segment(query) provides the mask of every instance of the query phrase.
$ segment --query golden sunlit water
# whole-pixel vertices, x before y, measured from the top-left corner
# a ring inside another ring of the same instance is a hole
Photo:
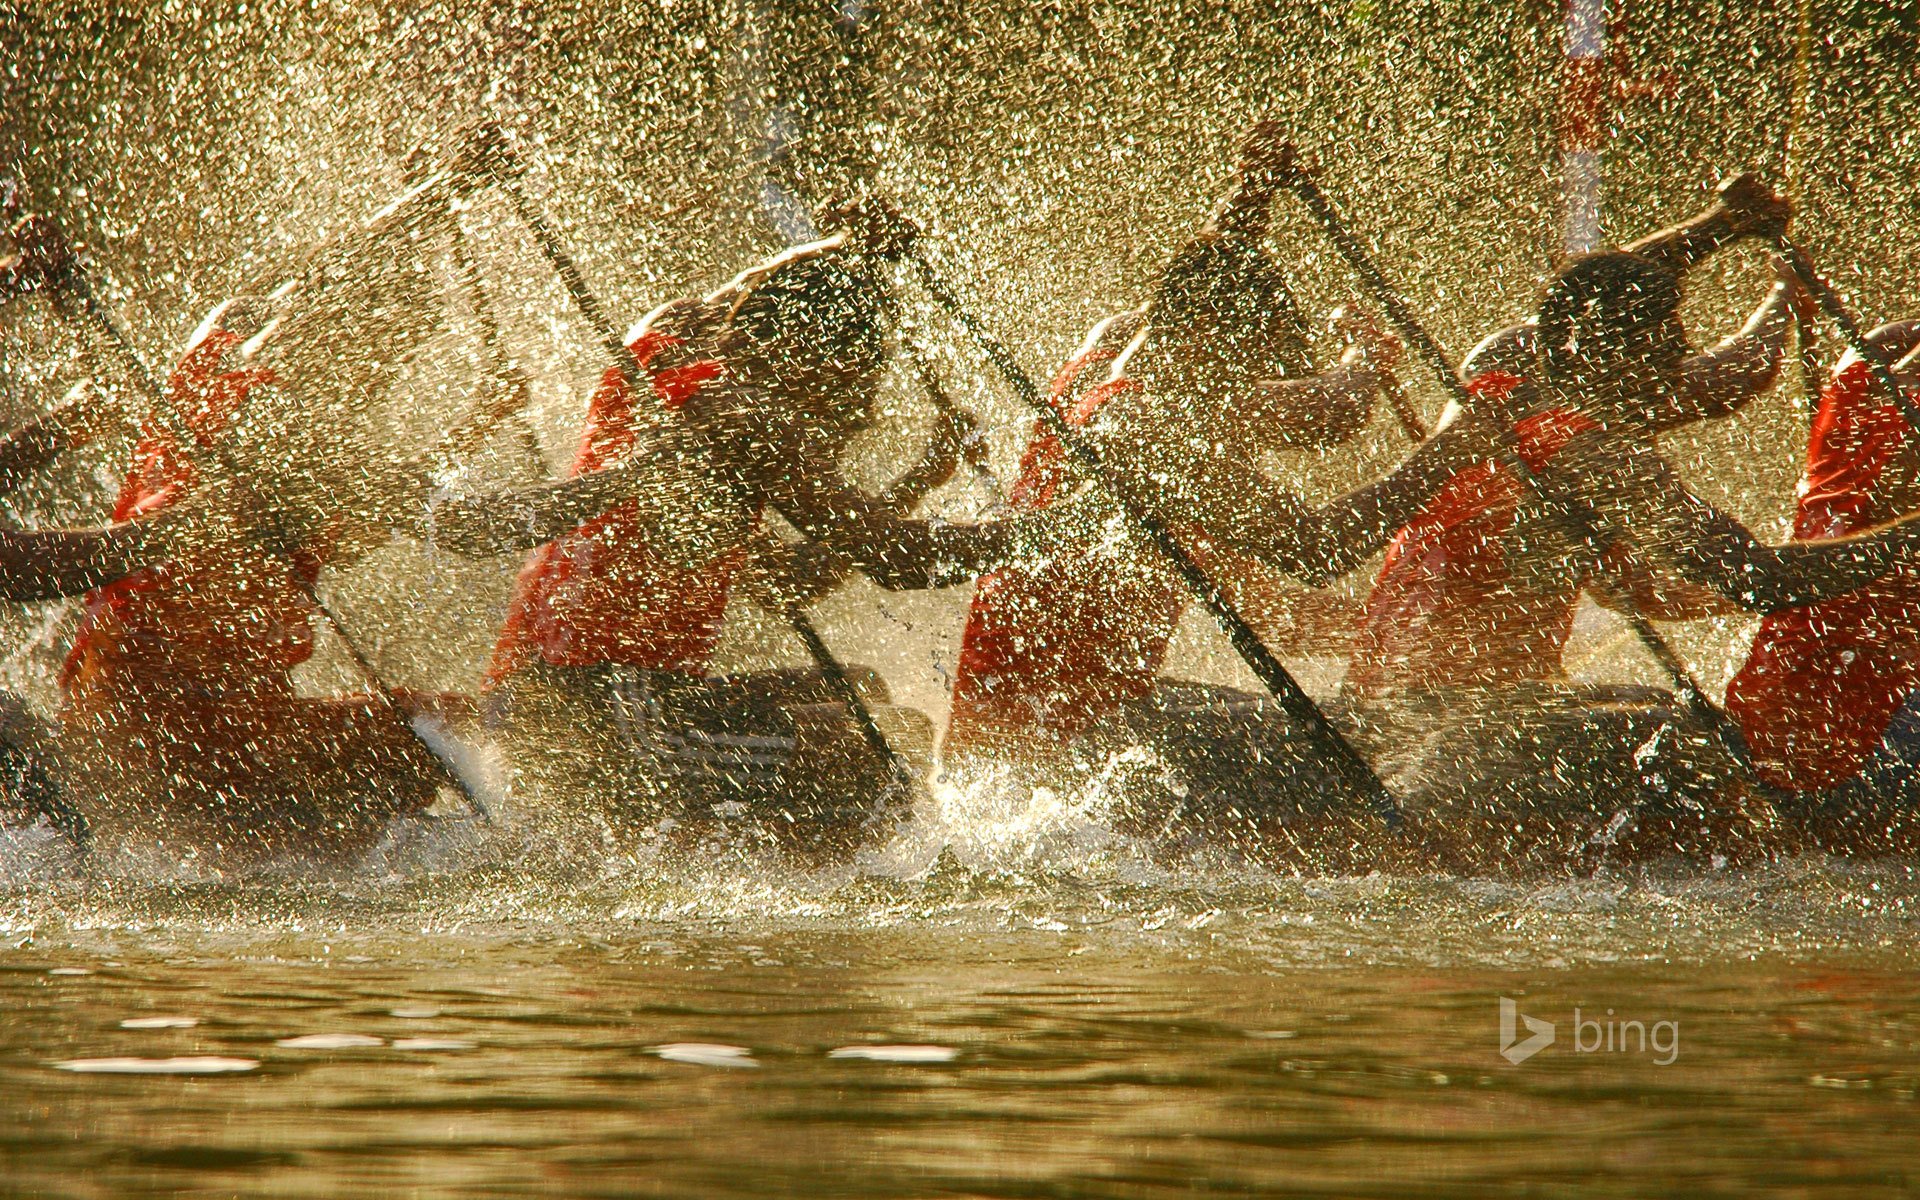
[[[1173,1196],[1231,1194],[1398,1196],[1908,1195],[1920,1016],[1911,949],[1917,887],[1909,871],[1805,862],[1749,873],[1523,886],[1484,880],[1337,879],[964,867],[949,857],[914,879],[601,878],[556,891],[478,868],[423,879],[253,886],[53,884],[7,901],[0,1052],[8,1189],[31,1195]],[[1555,1043],[1515,1066],[1501,1054],[1500,998],[1557,1027]]]

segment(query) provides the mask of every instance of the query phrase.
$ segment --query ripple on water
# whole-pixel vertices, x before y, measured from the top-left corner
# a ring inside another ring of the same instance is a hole
[[[838,1047],[828,1052],[828,1058],[911,1064],[949,1063],[958,1057],[958,1048],[927,1044],[873,1044]]]
[[[333,1050],[371,1048],[385,1045],[384,1039],[375,1036],[355,1033],[320,1033],[278,1039],[274,1044],[283,1048],[309,1050]]]
[[[477,1048],[477,1043],[462,1039],[420,1037],[397,1039],[390,1044],[393,1050],[415,1052],[454,1052],[471,1050]]]
[[[153,1016],[145,1017],[125,1018],[118,1023],[120,1028],[130,1030],[183,1029],[197,1026],[199,1022],[198,1018],[182,1016]]]
[[[54,1068],[68,1072],[94,1074],[143,1074],[200,1075],[249,1072],[257,1069],[261,1063],[254,1059],[213,1056],[187,1056],[166,1058],[119,1057],[63,1060],[51,1064]]]
[[[739,1068],[756,1068],[762,1065],[751,1057],[752,1049],[742,1046],[711,1043],[671,1043],[654,1047],[654,1053],[663,1060],[700,1066]]]

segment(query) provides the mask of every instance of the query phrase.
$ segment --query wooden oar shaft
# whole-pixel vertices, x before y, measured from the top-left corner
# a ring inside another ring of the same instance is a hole
[[[1333,765],[1355,799],[1393,825],[1400,823],[1399,807],[1378,774],[1331,722],[1237,610],[1229,598],[1152,512],[1124,472],[1108,471],[1097,452],[1042,396],[1038,386],[999,339],[983,327],[940,278],[930,262],[916,252],[911,259],[929,295],[960,324],[1025,403],[1037,413],[1080,467],[1118,502],[1136,527],[1144,533],[1220,626],[1237,653],[1274,698],[1288,718],[1305,731],[1320,756]]]

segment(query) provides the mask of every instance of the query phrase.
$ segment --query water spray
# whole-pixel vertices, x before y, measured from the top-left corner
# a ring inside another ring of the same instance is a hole
[[[1271,694],[1289,719],[1306,732],[1319,757],[1334,765],[1351,798],[1380,816],[1390,828],[1398,828],[1401,819],[1397,802],[1371,765],[1336,728],[1241,615],[1219,585],[1197,563],[1166,527],[1153,518],[1136,489],[1120,473],[1108,471],[1097,453],[1046,399],[1006,346],[977,320],[939,275],[935,268],[916,247],[909,255],[925,289],[935,302],[952,316],[1029,408],[1033,409],[1078,465],[1117,501],[1136,527],[1145,533],[1227,635],[1236,652]]]
[[[1800,200],[1802,175],[1799,162],[1810,100],[1813,0],[1799,0],[1790,86],[1788,119],[1782,151],[1785,192],[1790,201]],[[1822,373],[1818,359],[1818,336],[1814,321],[1799,318],[1796,322],[1796,351],[1801,374],[1802,390],[1810,421],[1816,416],[1822,387]]]

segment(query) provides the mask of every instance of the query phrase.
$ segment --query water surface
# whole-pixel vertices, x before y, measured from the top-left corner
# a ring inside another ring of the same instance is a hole
[[[1026,867],[961,862],[950,853],[908,875],[736,873],[729,865],[541,880],[514,866],[475,864],[436,874],[123,883],[55,873],[16,882],[0,914],[0,1154],[11,1189],[30,1195],[524,1195],[1129,1197],[1264,1194],[1363,1196],[1897,1196],[1915,1190],[1920,993],[1913,936],[1920,895],[1910,868],[1802,861],[1750,871],[1520,884],[1448,879],[1289,879],[1207,866],[1171,873],[1114,860]],[[1515,1066],[1500,1055],[1499,999],[1557,1027],[1554,1044]],[[1607,1025],[1636,1019],[1662,1047],[1600,1049]],[[127,1074],[129,1057],[158,1072],[208,1059],[243,1064],[217,1074]]]

